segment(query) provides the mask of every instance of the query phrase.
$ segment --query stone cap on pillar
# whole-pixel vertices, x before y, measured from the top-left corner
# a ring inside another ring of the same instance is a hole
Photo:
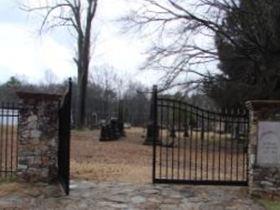
[[[264,108],[272,109],[276,108],[280,108],[280,100],[253,100],[245,102],[247,108],[252,111],[254,110],[258,110]]]
[[[246,106],[249,110],[253,112],[257,120],[269,120],[271,121],[280,120],[280,100],[254,100],[246,102]]]
[[[54,94],[38,92],[19,91],[18,91],[16,93],[18,97],[24,101],[31,101],[35,102],[42,101],[59,101],[57,100],[61,99],[62,95],[58,94]]]

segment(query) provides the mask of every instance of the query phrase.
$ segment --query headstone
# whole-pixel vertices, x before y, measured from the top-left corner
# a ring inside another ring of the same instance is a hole
[[[185,123],[184,126],[184,135],[183,136],[185,137],[189,137],[189,131],[188,133],[189,128],[188,123]]]
[[[235,125],[233,129],[233,136],[232,134],[233,139],[240,140],[240,130],[239,132],[240,128],[239,125]]]
[[[170,137],[172,138],[176,138],[176,131],[174,127],[173,126],[170,130]]]
[[[258,138],[257,159],[257,164],[261,166],[280,166],[280,122],[279,122],[260,121],[258,125]]]
[[[160,143],[159,138],[159,129],[158,125],[155,130],[153,123],[152,125],[152,123],[149,123],[147,127],[147,130],[145,142],[142,144],[147,145],[153,145],[154,143],[155,138],[156,140],[156,144],[159,144]]]
[[[109,123],[106,123],[102,125],[101,130],[100,137],[100,141],[118,140],[119,139],[124,136],[125,136],[124,131],[121,131],[120,128],[123,129],[123,127],[122,125],[120,126],[119,120],[115,118],[112,118]]]
[[[101,126],[100,141],[103,141],[110,140],[109,130],[108,126],[104,125]]]

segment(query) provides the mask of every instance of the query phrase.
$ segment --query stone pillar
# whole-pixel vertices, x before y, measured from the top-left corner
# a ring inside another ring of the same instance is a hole
[[[24,92],[18,92],[17,94],[21,101],[22,107],[19,113],[19,124],[18,159],[18,166],[17,175],[20,181],[36,182],[38,181],[45,182],[53,182],[57,177],[57,173],[58,169],[57,165],[58,139],[58,108],[60,95]]]
[[[258,100],[254,101],[250,101],[246,103],[247,106],[250,111],[250,126],[249,153],[249,191],[252,196],[261,197],[276,198],[280,198],[280,101],[263,101]]]

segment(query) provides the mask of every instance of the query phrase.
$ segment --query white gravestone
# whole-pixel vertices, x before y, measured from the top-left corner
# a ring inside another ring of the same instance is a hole
[[[280,123],[278,122],[260,121],[258,125],[258,136],[257,157],[257,164],[261,166],[280,166]]]

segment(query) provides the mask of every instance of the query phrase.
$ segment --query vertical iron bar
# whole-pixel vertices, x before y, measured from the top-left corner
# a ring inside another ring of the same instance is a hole
[[[19,118],[20,113],[20,109],[22,108],[20,104],[17,104],[18,108],[17,106],[17,117],[16,115],[17,123],[17,127],[16,142],[16,151],[15,155],[16,153],[16,159],[15,157],[16,162],[16,166],[15,170],[17,170],[18,166],[18,149],[19,133],[19,124],[20,116]]]
[[[175,129],[174,125],[175,127],[175,101],[173,101],[172,106],[172,123],[171,127],[172,131],[171,129],[172,147],[172,179],[174,179],[174,151],[175,137],[174,135]]]
[[[222,127],[222,112],[220,109],[219,118],[219,157],[218,164],[219,164],[218,171],[218,175],[219,173],[218,178],[219,182],[221,178],[221,143]]]
[[[12,128],[11,129],[11,159],[10,157],[11,165],[10,163],[11,167],[11,176],[13,172],[13,149],[14,135],[13,136],[14,132],[14,110],[15,106],[14,108],[14,103],[12,103],[12,108],[11,106],[12,110],[12,117],[11,122],[12,120],[11,124]]]
[[[4,124],[3,126],[4,122],[4,104],[2,101],[1,106],[1,132],[0,147],[0,170],[1,176],[2,178],[2,174],[3,160],[3,143],[4,139],[3,141],[4,129]]]
[[[67,144],[66,160],[67,168],[67,183],[66,194],[69,195],[70,173],[70,147],[71,129],[71,109],[72,91],[72,80],[73,79],[69,78],[69,88],[68,93],[67,110],[67,119],[68,123],[67,128],[67,137],[66,135],[67,142],[66,140]]]
[[[167,110],[166,115],[167,113],[166,120],[166,126],[165,130],[167,131],[165,132],[166,138],[166,178],[168,178],[169,168],[169,151],[168,146],[169,148],[169,131],[168,133],[169,125],[169,114],[170,116],[169,110],[170,106],[169,108],[169,102],[167,101],[166,103],[167,107],[166,105]]]
[[[233,145],[234,129],[234,122],[233,118],[234,112],[235,111],[231,110],[231,125],[232,123],[231,132],[231,147],[230,145],[231,149],[231,153],[230,166],[230,179],[232,182],[233,168]]]
[[[215,152],[216,152],[215,149],[215,142],[216,134],[217,126],[216,117],[216,113],[214,113],[213,116],[213,121],[215,126],[214,127],[213,138],[212,147],[213,147],[212,151],[213,149],[212,154],[212,178],[214,181],[215,177],[215,155],[216,157]]]
[[[153,91],[152,102],[153,106],[152,110],[153,127],[153,170],[152,174],[153,178],[153,183],[155,183],[156,175],[156,150],[157,132],[157,86],[153,86]]]
[[[197,158],[198,153],[197,155],[198,150],[197,152],[198,146],[198,134],[199,128],[198,130],[199,125],[198,122],[199,124],[198,112],[198,108],[196,108],[196,129],[195,144],[195,180],[197,180],[197,164],[198,166],[197,161],[198,161]]]
[[[251,114],[249,110],[246,110],[246,119],[247,121],[246,126],[247,124],[246,133],[246,140],[247,138],[246,145],[247,150],[246,153],[246,180],[248,184],[249,174],[249,150],[248,146],[249,148],[250,128],[250,118]]]
[[[177,128],[178,132],[177,131],[178,135],[177,139],[178,143],[178,149],[177,160],[178,158],[177,162],[178,166],[177,177],[178,180],[180,177],[180,148],[181,150],[180,146],[180,142],[181,138],[180,140],[181,132],[181,103],[179,100],[177,109],[178,119],[178,124]]]
[[[9,113],[8,113],[9,111],[8,106],[9,108],[9,104],[7,101],[6,106],[6,127],[5,132],[6,130],[5,143],[5,177],[7,177],[8,173],[8,140],[9,138],[8,139],[9,131],[9,123],[8,121],[9,117]]]
[[[201,128],[202,126],[201,131],[201,149],[200,147],[201,151],[200,150],[201,154],[201,157],[200,155],[201,161],[200,159],[201,163],[201,169],[200,167],[201,172],[200,177],[202,181],[203,177],[203,144],[205,135],[204,131],[205,133],[204,120],[204,111],[201,111]]]
[[[240,123],[240,112],[238,108],[237,110],[237,115],[236,119],[237,123],[236,132],[239,132],[237,133],[236,146],[236,181],[238,181],[239,177],[239,173],[238,175],[239,171],[239,141],[240,135],[239,137],[240,131],[239,127]]]
[[[227,149],[228,133],[228,111],[229,110],[225,109],[225,136],[224,143],[225,141],[224,146],[224,180],[228,179],[227,178],[226,174],[227,176]]]
[[[189,154],[189,177],[191,181],[192,175],[192,147],[193,131],[193,109],[191,105],[190,110],[190,132],[191,130],[190,135],[191,133],[190,138]]]
[[[245,182],[245,175],[246,177],[245,172],[246,174],[245,169],[245,164],[246,158],[245,153],[246,155],[246,150],[244,149],[247,149],[246,144],[247,140],[246,127],[246,110],[243,110],[243,115],[242,120],[243,118],[242,125],[242,129],[244,134],[242,135],[244,135],[242,147],[243,155],[242,160],[243,164],[242,169],[242,178]]]
[[[161,180],[162,176],[162,142],[163,136],[162,138],[162,133],[163,127],[162,129],[163,123],[163,102],[162,100],[157,102],[161,104],[158,105],[158,109],[160,110],[160,126],[159,124],[158,129],[160,129],[159,135],[160,145],[159,144],[160,150],[160,170],[159,174],[160,172],[159,176]]]
[[[207,112],[207,139],[206,154],[206,178],[208,181],[208,169],[209,153],[209,145],[210,129],[210,118],[209,120],[210,116],[210,112],[208,110]]]
[[[183,137],[184,139],[184,158],[183,162],[184,166],[182,167],[184,167],[183,178],[186,179],[186,148],[187,150],[186,145],[187,137],[186,133],[184,133]],[[184,105],[184,109],[185,107],[184,112],[184,132],[189,132],[188,131],[188,129],[187,116],[188,114],[187,105]]]

